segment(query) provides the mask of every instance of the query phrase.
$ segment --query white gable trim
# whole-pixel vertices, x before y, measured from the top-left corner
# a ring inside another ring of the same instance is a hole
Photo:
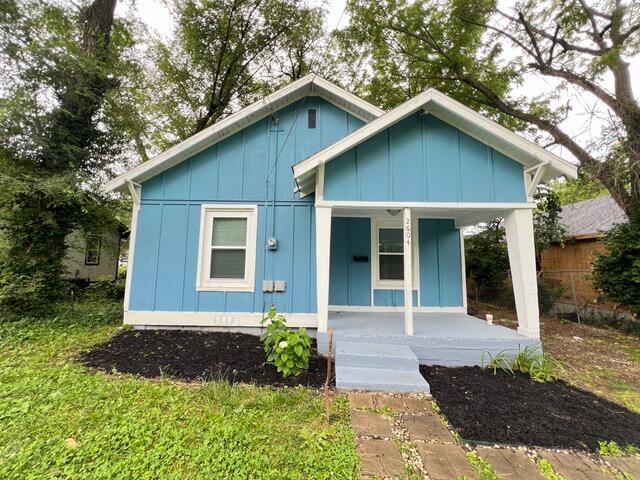
[[[296,81],[259,101],[252,104],[229,116],[158,155],[110,181],[104,187],[104,191],[126,190],[128,182],[132,181],[140,183],[151,178],[258,121],[266,117],[274,111],[282,108],[310,94],[316,95],[345,110],[364,121],[370,121],[382,115],[384,111],[327,81],[314,74],[310,74]]]
[[[548,164],[543,180],[563,175],[573,178],[577,177],[576,166],[513,132],[481,114],[442,93],[434,89],[429,89],[407,101],[340,140],[293,166],[294,175],[302,196],[313,192],[315,170],[317,166],[328,162],[407,117],[421,110],[430,113],[502,153],[530,168],[542,164]]]

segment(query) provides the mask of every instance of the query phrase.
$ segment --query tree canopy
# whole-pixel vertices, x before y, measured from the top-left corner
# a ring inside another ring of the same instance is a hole
[[[382,106],[393,106],[428,86],[435,87],[508,126],[525,131],[547,146],[559,145],[571,153],[587,173],[604,185],[631,220],[640,217],[640,107],[634,95],[629,59],[640,52],[640,3],[571,0],[564,2],[520,1],[503,10],[495,0],[468,1],[464,0],[382,0],[371,2],[364,0],[349,0],[350,24],[343,36],[345,44],[351,44],[370,59],[370,70],[360,78],[360,90]],[[566,127],[566,121],[576,103],[567,100],[572,92],[595,101],[594,115],[602,114],[603,127],[595,137],[582,140]],[[531,76],[548,79],[554,86],[548,91],[522,91],[526,79]],[[513,54],[505,55],[507,46]]]

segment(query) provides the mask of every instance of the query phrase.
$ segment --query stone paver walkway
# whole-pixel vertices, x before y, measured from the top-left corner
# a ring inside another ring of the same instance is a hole
[[[472,449],[459,443],[428,399],[417,394],[396,395],[377,393],[349,392],[351,423],[357,437],[356,443],[361,460],[363,478],[427,478],[431,480],[455,480],[461,478],[476,479],[477,475],[467,455]],[[615,478],[623,478],[620,472],[627,474],[629,478],[640,480],[640,459],[635,457],[593,457],[577,452],[565,452],[543,449],[476,447],[472,451],[489,464],[499,479],[514,480],[545,480],[533,457],[546,459],[555,471],[567,480],[611,480]],[[612,468],[605,468],[606,461]]]
[[[586,455],[574,452],[570,453],[564,453],[548,450],[541,450],[537,453],[549,462],[557,473],[570,480],[611,480],[611,476],[604,472],[602,466],[593,461]]]
[[[392,478],[401,476],[404,472],[404,460],[396,444],[391,440],[358,438],[356,442],[362,465],[362,472],[364,477],[375,477]]]
[[[479,456],[487,461],[492,466],[495,473],[501,478],[512,480],[515,479],[528,479],[535,480],[544,478],[537,466],[534,462],[524,451],[501,448],[478,447],[476,450]]]
[[[605,460],[616,469],[631,476],[636,480],[640,480],[640,459],[632,457],[604,457]]]
[[[453,444],[431,443],[418,443],[416,447],[430,480],[450,480],[465,477],[470,479],[476,477],[474,470],[468,460],[465,452],[459,445]]]

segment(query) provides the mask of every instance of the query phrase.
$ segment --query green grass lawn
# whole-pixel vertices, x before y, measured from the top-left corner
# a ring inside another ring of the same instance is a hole
[[[323,400],[318,392],[307,388],[278,389],[228,385],[225,381],[186,385],[168,380],[152,381],[124,375],[107,375],[90,371],[73,360],[77,352],[111,336],[121,323],[121,305],[114,303],[84,303],[56,307],[50,318],[0,323],[0,475],[1,479],[86,478],[124,479],[259,478],[287,479],[292,478],[356,478],[358,467],[353,434],[349,427],[347,399],[340,395],[333,404],[334,419],[329,427],[325,425]]]

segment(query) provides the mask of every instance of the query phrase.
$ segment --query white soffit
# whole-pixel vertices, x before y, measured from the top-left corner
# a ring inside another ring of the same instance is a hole
[[[446,95],[434,89],[429,89],[407,101],[340,140],[293,166],[294,175],[302,195],[310,194],[315,188],[315,168],[320,164],[326,163],[418,111],[423,110],[458,128],[472,137],[517,161],[529,168],[544,164],[548,165],[541,179],[548,180],[562,175],[572,178],[577,178],[577,170],[576,166],[515,133]]]
[[[191,137],[108,182],[104,187],[104,191],[126,191],[128,182],[140,183],[149,179],[170,168],[254,123],[266,117],[273,112],[282,108],[308,95],[317,95],[343,109],[366,122],[370,121],[382,115],[384,111],[314,74],[309,74],[259,101],[250,105],[197,133]]]

